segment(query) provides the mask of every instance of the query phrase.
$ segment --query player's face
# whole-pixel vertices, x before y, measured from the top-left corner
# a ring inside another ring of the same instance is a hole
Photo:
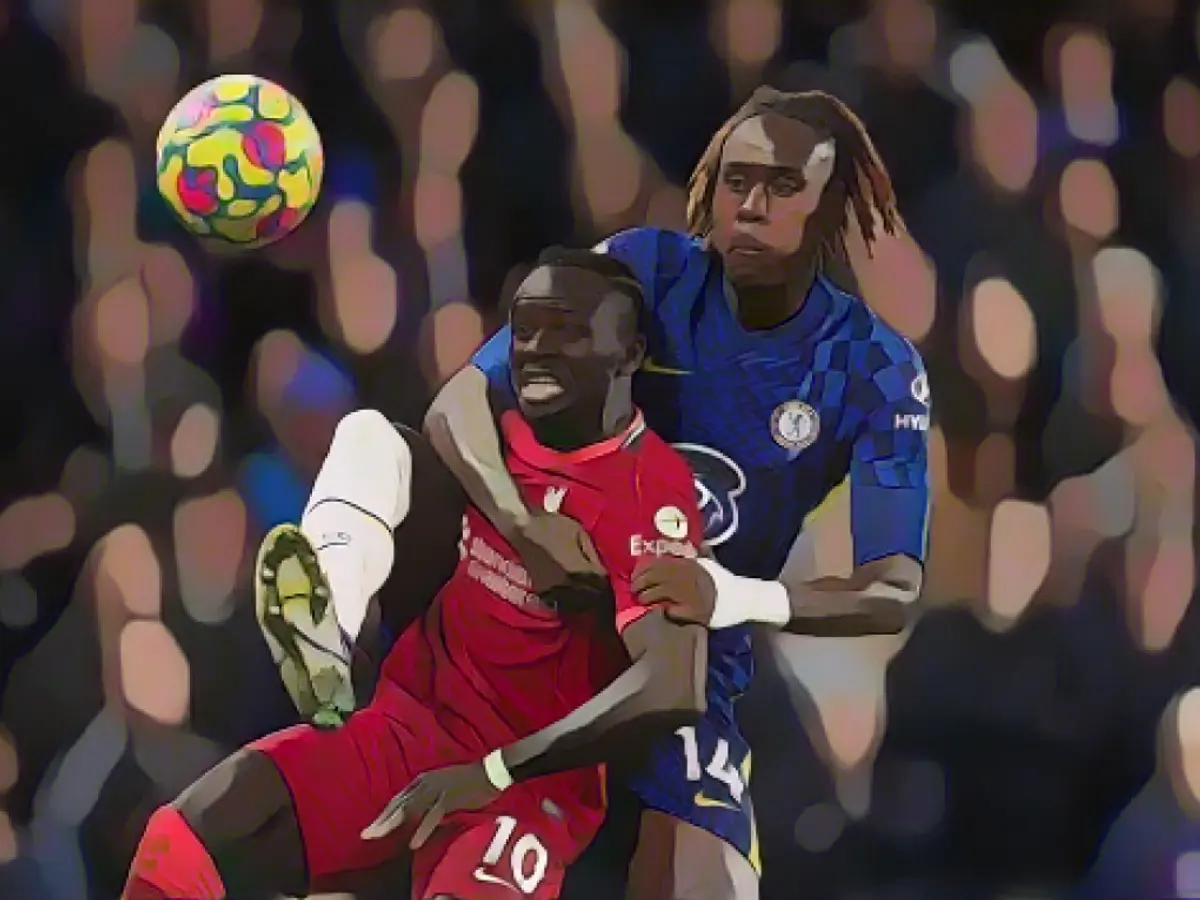
[[[723,256],[729,278],[736,284],[770,284],[786,279],[786,261],[800,250],[806,224],[818,206],[822,192],[832,175],[835,146],[807,124],[772,113],[745,120],[730,134],[724,147],[713,196],[712,246]]]
[[[643,345],[632,324],[628,300],[610,289],[608,281],[599,274],[572,267],[542,267],[533,271],[517,289],[511,315],[511,369],[521,411],[530,420],[581,404],[601,410],[615,380],[621,375],[631,376],[640,363]]]

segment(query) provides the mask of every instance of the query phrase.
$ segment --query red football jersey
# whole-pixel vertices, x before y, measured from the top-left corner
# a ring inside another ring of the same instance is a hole
[[[403,634],[385,661],[383,675],[427,707],[433,708],[449,733],[467,746],[486,752],[547,726],[594,696],[629,664],[616,634],[649,610],[634,599],[630,581],[638,559],[658,555],[694,556],[703,536],[692,475],[684,459],[644,426],[640,414],[625,434],[575,452],[558,453],[537,443],[528,424],[514,411],[502,417],[501,429],[508,446],[506,462],[529,507],[568,515],[586,527],[612,581],[616,601],[614,622],[608,623],[588,614],[563,617],[544,606],[530,590],[530,580],[516,553],[483,515],[471,507],[465,516],[458,568],[424,617]]]

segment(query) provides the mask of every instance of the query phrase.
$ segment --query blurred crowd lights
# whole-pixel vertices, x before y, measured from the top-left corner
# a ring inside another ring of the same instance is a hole
[[[987,608],[992,615],[1007,623],[1015,621],[1036,595],[1049,571],[1052,549],[1050,517],[1045,507],[1039,504],[1008,499],[1002,501],[993,509],[990,545],[988,555]]]
[[[147,532],[138,525],[128,524],[116,527],[101,540],[94,554],[92,584],[97,620],[99,626],[106,686],[119,690],[119,697],[111,697],[137,712],[163,724],[178,725],[185,721],[190,701],[189,667],[185,656],[169,629],[161,622],[164,590],[164,572]],[[196,561],[188,554],[198,552],[210,558],[215,555],[196,544],[229,543],[219,532],[197,535],[176,536],[181,586],[186,608],[189,574],[210,561]],[[227,522],[207,521],[206,527],[227,527]],[[244,534],[232,538],[244,542]]]
[[[1075,159],[1064,168],[1059,184],[1059,204],[1064,221],[1070,226],[1095,241],[1102,241],[1111,237],[1117,229],[1119,218],[1119,199],[1116,184],[1108,168],[1102,161],[1095,159]]]
[[[135,620],[127,623],[120,632],[119,646],[120,683],[123,697],[131,709],[165,725],[180,725],[186,721],[190,703],[190,669],[182,650],[169,630],[159,621]]]
[[[206,624],[215,624],[225,620],[232,613],[235,590],[249,563],[252,537],[247,509],[240,495],[230,487],[213,493],[181,502],[176,508],[173,521],[180,594],[185,609],[194,621]]]
[[[329,215],[328,238],[331,288],[336,329],[344,345],[356,353],[367,355],[382,348],[393,332],[399,317],[399,279],[394,269],[375,253],[373,246],[373,209],[361,201],[344,200],[337,203]]]
[[[1011,193],[1021,193],[1030,185],[1038,160],[1038,111],[1032,98],[1011,74],[993,44],[987,38],[975,38],[961,43],[949,54],[948,71],[951,87],[967,104],[971,156],[996,187]]]
[[[432,387],[439,387],[468,362],[486,336],[483,318],[475,307],[466,302],[450,302],[436,309],[422,322],[418,345],[421,369],[426,380]]]
[[[162,615],[163,571],[148,534],[142,527],[134,524],[125,524],[117,527],[102,538],[97,548],[94,569],[94,598],[100,617],[125,619],[131,617],[156,618]]]
[[[1077,139],[1092,146],[1109,147],[1116,143],[1119,135],[1118,111],[1112,93],[1113,65],[1113,50],[1105,34],[1091,27],[1076,25],[1064,25],[1051,29],[1045,41],[1048,52],[1057,47],[1057,69],[1047,66],[1057,77],[1067,129]]]
[[[186,479],[194,479],[207,472],[215,460],[219,444],[221,423],[218,412],[207,404],[197,403],[187,408],[181,417],[171,439],[170,450],[172,470],[176,476]]]
[[[90,312],[87,345],[104,368],[141,365],[150,348],[178,340],[195,310],[195,281],[183,257],[169,247],[140,245],[134,230],[135,177],[132,150],[120,141],[105,141],[91,150],[80,165],[79,185]],[[548,61],[549,88],[574,133],[577,198],[593,222],[617,221],[644,201],[649,219],[663,225],[682,225],[683,190],[663,182],[617,121],[627,65],[623,48],[590,3],[561,0],[531,17]],[[419,114],[419,162],[412,189],[414,234],[434,269],[445,270],[446,248],[460,246],[464,203],[457,175],[479,136],[479,86],[464,72],[435,70],[442,36],[437,22],[420,3],[397,5],[371,21],[367,45],[372,73],[379,82],[411,82],[431,76]],[[1115,412],[1130,425],[1144,429],[1172,412],[1152,346],[1161,303],[1159,278],[1144,255],[1124,247],[1096,251],[1091,267],[1099,323],[1116,347],[1106,388]],[[947,71],[951,86],[967,104],[973,156],[996,186],[1015,193],[1028,188],[1038,161],[1038,108],[986,39],[972,37],[952,50]],[[373,250],[374,209],[359,200],[336,201],[328,217],[330,331],[356,354],[369,355],[385,346],[401,317],[401,274]],[[1069,23],[1047,34],[1045,64],[1071,135],[1101,149],[1115,142],[1120,121],[1112,95],[1113,52],[1103,32]],[[1019,383],[1037,363],[1037,324],[1028,299],[1005,277],[991,277],[970,288],[961,330],[986,370],[973,373],[987,388],[990,378]],[[1016,534],[1038,546],[1050,532],[1046,511],[1004,501],[1011,478],[1012,440],[995,433],[977,448],[975,501],[992,504],[989,559],[1003,557]],[[1065,166],[1058,183],[1058,204],[1068,229],[1096,244],[1110,239],[1120,223],[1120,201],[1112,174],[1101,159],[1079,158]],[[783,10],[778,0],[725,0],[714,5],[710,23],[712,42],[732,69],[761,66],[778,50]],[[483,318],[464,294],[447,287],[421,325],[421,368],[432,385],[443,382],[485,334]],[[17,534],[16,542],[0,541],[9,567],[69,543],[75,525],[72,503],[58,494],[19,501],[0,515],[0,535]],[[98,16],[93,4],[77,3],[83,66],[90,83],[121,84],[106,74],[139,38],[138,4],[121,0]],[[894,276],[907,264],[908,304],[879,303],[882,313],[917,340],[933,326],[936,277],[932,261],[918,253],[895,253],[879,267]],[[922,60],[939,37],[935,9],[921,0],[890,0],[874,7],[891,58]],[[203,7],[212,60],[234,58],[253,44],[267,16],[259,0],[207,0]],[[186,409],[171,439],[171,468],[184,479],[209,471],[218,452],[220,411],[199,402]],[[1179,157],[1200,157],[1200,87],[1181,75],[1166,85],[1162,103],[1164,137]],[[268,407],[282,396],[264,385],[285,380],[305,351],[296,338],[279,333],[264,339],[257,354],[259,402]],[[990,568],[987,583],[1001,608],[1016,608],[1031,591],[1040,562],[1021,583],[999,589]]]
[[[253,46],[265,19],[262,0],[207,0],[204,4],[209,57],[212,62],[217,63],[235,58],[249,51]]]
[[[1183,76],[1177,76],[1170,81],[1164,92],[1162,111],[1164,136],[1172,150],[1184,159],[1193,160],[1200,156],[1200,90],[1193,81]]]
[[[66,548],[75,537],[77,521],[76,511],[68,500],[60,493],[55,492],[19,499],[0,512],[0,571],[17,572],[37,558]]]
[[[777,0],[725,0],[715,5],[712,17],[713,44],[732,67],[757,69],[767,63],[777,52],[781,39],[783,19],[781,3]]]
[[[402,7],[374,19],[369,29],[368,50],[374,75],[382,82],[415,80],[425,75],[434,62],[435,48],[440,38],[440,29],[427,12],[417,7]]]
[[[19,771],[17,749],[14,741],[8,731],[0,725],[0,866],[15,859],[18,851],[18,838],[14,827],[4,808],[5,795],[16,784]]]
[[[990,278],[982,281],[972,290],[964,314],[969,320],[971,338],[978,353],[990,370],[1003,379],[1013,381],[1026,377],[1036,362],[1037,345],[1036,324],[1030,305],[1010,281],[1002,278]]]

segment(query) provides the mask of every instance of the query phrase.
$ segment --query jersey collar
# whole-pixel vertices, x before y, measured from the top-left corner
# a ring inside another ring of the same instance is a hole
[[[641,411],[636,409],[630,424],[624,431],[605,440],[571,451],[557,451],[542,445],[538,442],[528,422],[516,410],[510,410],[501,415],[500,426],[507,442],[514,452],[528,462],[540,468],[560,468],[570,465],[579,465],[616,452],[633,444],[644,431],[646,426]]]

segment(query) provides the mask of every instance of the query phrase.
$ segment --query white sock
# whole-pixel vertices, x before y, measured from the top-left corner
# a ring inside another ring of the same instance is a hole
[[[361,629],[371,597],[381,588],[390,573],[394,557],[393,530],[407,516],[411,501],[412,458],[409,446],[394,426],[379,411],[361,410],[348,415],[338,424],[329,450],[316,479],[300,527],[311,543],[330,585],[335,611],[342,630],[354,641]]]

